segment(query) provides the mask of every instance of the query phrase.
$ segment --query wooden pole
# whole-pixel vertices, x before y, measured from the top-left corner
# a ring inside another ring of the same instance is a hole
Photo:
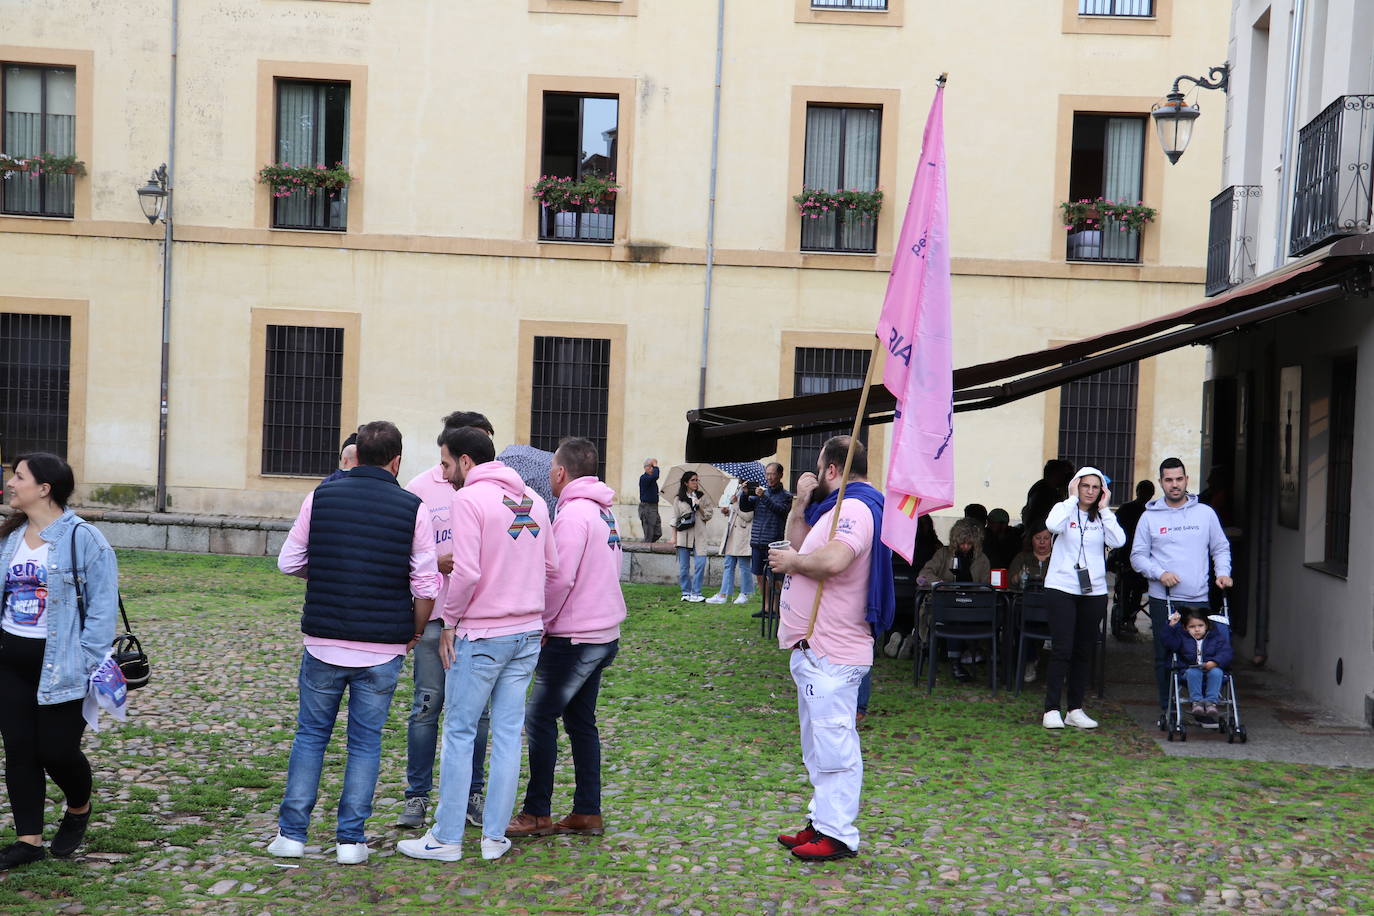
[[[856,444],[866,412],[869,390],[873,382],[874,371],[884,351],[881,341],[875,337],[874,343],[861,394],[837,494],[835,507],[833,511],[827,542],[833,540],[837,529]],[[819,580],[815,596],[805,639],[809,640],[814,632],[824,588],[825,580]]]

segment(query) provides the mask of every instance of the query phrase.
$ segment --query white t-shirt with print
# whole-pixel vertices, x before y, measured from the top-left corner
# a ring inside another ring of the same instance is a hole
[[[46,639],[48,634],[46,611],[48,604],[48,561],[49,544],[45,542],[36,548],[30,548],[21,538],[19,547],[5,570],[4,585],[4,609],[0,624],[5,632],[19,637]]]

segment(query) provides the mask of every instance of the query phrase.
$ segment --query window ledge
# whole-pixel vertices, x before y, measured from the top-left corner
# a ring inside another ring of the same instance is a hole
[[[1318,572],[1343,581],[1348,581],[1348,565],[1343,566],[1339,564],[1324,562],[1311,562],[1303,564],[1305,568]]]
[[[7,219],[15,219],[45,221],[57,221],[70,223],[75,221],[75,216],[69,216],[46,215],[32,214],[21,214],[4,212],[0,212],[0,218]]]

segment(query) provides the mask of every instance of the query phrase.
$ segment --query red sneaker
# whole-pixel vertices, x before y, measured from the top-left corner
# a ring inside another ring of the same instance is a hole
[[[822,836],[809,821],[804,828],[795,834],[779,834],[777,839],[780,844],[789,849],[793,849],[802,845],[813,842]]]
[[[825,835],[816,833],[816,838],[810,842],[796,846],[791,849],[792,854],[798,858],[807,861],[826,861],[856,856],[856,852],[840,841]]]

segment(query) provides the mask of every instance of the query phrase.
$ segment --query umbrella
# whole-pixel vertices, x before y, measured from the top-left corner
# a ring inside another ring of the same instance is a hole
[[[729,482],[729,478],[726,473],[710,464],[704,463],[687,463],[673,466],[668,472],[660,491],[670,503],[677,497],[683,475],[688,471],[695,471],[699,478],[700,486],[705,498],[715,503],[723,493]]]
[[[550,485],[550,471],[554,453],[525,445],[510,445],[497,456],[498,460],[518,473],[525,484],[544,499],[552,517],[556,503]]]
[[[714,467],[743,482],[762,485],[766,483],[765,472],[765,467],[761,462],[754,461],[750,462],[713,463]]]

